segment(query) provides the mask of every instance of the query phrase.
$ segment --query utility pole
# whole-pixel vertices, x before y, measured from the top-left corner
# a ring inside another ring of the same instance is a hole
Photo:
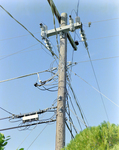
[[[42,38],[46,44],[46,46],[51,53],[52,53],[52,47],[50,43],[48,38],[55,35],[60,34],[60,43],[59,62],[59,66],[58,70],[59,74],[58,89],[57,107],[56,124],[56,139],[55,150],[61,150],[65,145],[65,120],[66,102],[66,92],[67,94],[66,87],[66,79],[67,73],[66,75],[67,67],[67,37],[74,50],[78,50],[77,49],[78,42],[74,42],[69,32],[69,31],[74,32],[75,30],[80,28],[81,31],[80,31],[82,39],[82,40],[84,43],[86,48],[88,48],[88,45],[86,41],[86,37],[84,32],[82,23],[80,21],[80,17],[77,16],[75,19],[76,23],[74,23],[74,21],[71,16],[70,14],[69,19],[69,25],[67,25],[67,15],[66,13],[62,13],[60,17],[60,15],[53,1],[54,0],[47,0],[53,12],[58,20],[59,24],[61,25],[60,27],[55,29],[47,30],[47,26],[42,24],[42,23],[40,24],[41,30],[41,34]]]
[[[65,118],[66,96],[66,74],[67,58],[67,33],[63,32],[61,32],[60,35],[60,45],[59,62],[59,76],[58,91],[57,108],[57,112],[56,121],[57,119],[56,128],[56,146],[55,150],[61,150],[65,145]],[[66,26],[67,24],[67,15],[66,13],[62,13],[61,16],[61,27]]]

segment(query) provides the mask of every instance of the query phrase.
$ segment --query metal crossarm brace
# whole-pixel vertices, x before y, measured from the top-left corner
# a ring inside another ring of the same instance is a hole
[[[49,30],[47,32],[47,37],[49,37],[60,33],[61,32],[66,32],[70,31],[70,25],[68,25],[61,27],[55,29],[57,30],[53,29]],[[76,29],[77,29],[81,28],[81,24],[77,23],[74,23],[75,30]]]
[[[59,23],[61,23],[61,17],[53,1],[54,0],[47,0],[49,4],[52,8],[55,15],[58,20]],[[77,50],[77,47],[69,32],[67,33],[67,37],[69,41],[74,49],[75,50]]]

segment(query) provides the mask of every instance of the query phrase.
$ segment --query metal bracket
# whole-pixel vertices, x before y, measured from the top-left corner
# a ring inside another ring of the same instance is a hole
[[[59,32],[64,32],[65,33],[69,31],[70,31],[71,26],[69,25],[67,25],[62,27],[56,28],[56,31],[55,29],[47,30],[47,37],[48,37],[61,33]],[[77,29],[81,28],[81,24],[77,22],[78,23],[74,23],[74,28]]]
[[[63,111],[62,107],[60,107],[59,112],[62,113]]]
[[[62,96],[59,96],[58,99],[60,102],[62,100]]]
[[[59,32],[60,36],[60,39],[65,38],[65,33],[63,32]]]

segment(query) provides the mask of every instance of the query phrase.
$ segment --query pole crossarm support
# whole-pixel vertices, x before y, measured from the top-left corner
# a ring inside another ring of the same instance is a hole
[[[59,24],[61,24],[61,17],[53,1],[54,0],[47,0],[49,4],[51,7],[51,8],[53,11],[55,15],[58,20]],[[77,47],[69,32],[67,33],[67,37],[72,46],[74,50],[77,50]]]
[[[56,107],[46,108],[46,109],[33,112],[24,114],[16,115],[15,115],[11,117],[12,119],[21,118],[25,116],[28,116],[37,114],[41,114],[47,112],[55,112],[57,107],[56,105]]]
[[[67,25],[65,26],[60,27],[55,29],[57,30],[53,29],[49,30],[47,32],[47,37],[54,36],[52,35],[60,34],[60,32],[66,32],[70,31],[70,25]],[[81,28],[81,24],[77,23],[74,23],[75,30],[76,29],[77,29]]]

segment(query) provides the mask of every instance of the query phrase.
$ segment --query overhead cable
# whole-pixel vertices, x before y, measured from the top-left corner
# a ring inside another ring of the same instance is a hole
[[[72,132],[67,123],[66,121],[65,123],[69,131],[70,132],[72,137],[74,138],[74,136]],[[70,122],[70,124],[71,124],[71,123]]]
[[[1,120],[3,120],[12,118],[12,116],[7,117],[1,118],[0,119]]]
[[[87,84],[90,86],[99,93],[111,102],[116,106],[119,107],[119,105],[118,105],[106,96],[98,90],[85,80],[74,72],[72,71],[74,75],[75,75],[85,82]]]
[[[100,88],[97,77],[95,71],[91,58],[89,51],[90,50],[86,50],[88,51],[88,54],[91,65],[94,75],[98,88],[99,91],[101,92]],[[103,98],[101,94],[100,95],[103,105],[106,115],[106,116],[109,122],[109,118],[107,113],[106,106],[105,106]]]
[[[113,19],[108,19],[96,21],[90,22],[92,23],[105,22],[106,21],[115,20],[119,19],[119,18],[111,18]],[[86,24],[88,23],[83,23]]]
[[[25,138],[20,144],[17,148],[18,150],[19,148],[22,144],[27,138],[36,127],[38,124],[36,124],[36,125]],[[44,117],[44,115],[40,118],[40,119]],[[45,115],[46,115],[46,114],[45,113]]]
[[[21,37],[25,36],[29,36],[31,34],[27,34],[25,35],[21,35],[14,37],[12,37],[4,39],[0,39],[0,41],[8,40]],[[96,21],[90,22],[93,23],[103,22],[106,21],[115,20],[119,19],[119,18],[111,18],[113,19],[109,19]],[[36,32],[32,34],[37,34],[41,32]],[[77,14],[77,13],[74,9],[71,11],[75,11],[76,16]],[[87,24],[89,23],[85,23],[83,24]],[[88,40],[90,40],[89,38]],[[48,1],[49,1],[50,0],[48,0]],[[77,4],[77,6],[78,6],[78,5]],[[72,12],[71,13],[72,15]]]
[[[97,59],[92,59],[91,61],[95,61],[103,60],[115,58],[119,58],[119,56],[113,56],[115,57],[110,57]],[[73,64],[76,65],[79,63],[91,62],[89,61],[91,60],[84,60],[86,61],[74,62],[73,62],[72,66]]]
[[[67,121],[73,125],[78,132],[80,132],[79,129],[76,128],[72,122],[70,122],[66,117],[66,121]]]
[[[69,82],[69,86],[72,92],[74,99],[79,110],[82,118],[83,120],[83,122],[85,122],[84,117],[79,103],[77,99],[74,91],[70,83]],[[85,124],[86,124],[87,123],[85,123]],[[87,128],[87,125],[86,126]]]
[[[69,108],[68,111],[66,110],[67,113],[69,117],[69,120],[72,121],[70,114]],[[67,106],[69,107],[68,96],[67,97]],[[70,130],[72,133],[72,125],[70,123]],[[71,136],[71,140],[73,138],[72,134]]]
[[[114,37],[119,36],[119,35],[112,35],[110,36],[102,37],[91,39],[87,39],[87,41],[96,40],[106,38]],[[78,42],[83,42],[81,41],[80,41]]]
[[[54,120],[41,121],[37,123],[28,124],[26,125],[18,126],[7,128],[0,129],[0,133],[2,131],[15,129],[25,127],[32,126],[38,124],[42,124],[56,121],[56,119],[52,119]]]
[[[33,45],[32,45],[28,47],[16,52],[5,56],[1,58],[0,59],[1,60],[13,55],[17,54],[21,52],[34,46],[40,44],[38,43]]]
[[[1,107],[0,108],[1,109],[6,112],[12,115],[14,115],[14,114],[5,109]]]
[[[41,73],[48,72],[50,72],[51,70],[44,70],[44,71],[33,73],[21,76],[13,78],[0,81],[0,83],[9,81],[22,78],[34,75]],[[57,69],[58,68],[53,68],[52,70],[53,71]]]
[[[13,19],[20,25],[28,32],[29,32],[31,36],[39,42],[47,49],[47,47],[38,39],[32,34],[34,33],[32,33],[22,24],[17,20],[4,8],[0,5],[1,8]],[[51,50],[49,50],[51,53],[52,54],[58,58],[56,54]]]
[[[71,100],[71,98],[69,94],[68,94],[70,101],[70,102],[75,113],[76,115],[76,111]],[[79,120],[78,117],[76,117],[78,122],[81,129],[82,131],[82,128]]]
[[[13,39],[22,37],[31,35],[29,34],[24,34],[26,35],[21,35],[14,37],[12,37],[4,39],[0,39],[0,41],[3,41]],[[41,32],[35,32],[37,33],[33,33],[33,34],[37,34]]]
[[[78,17],[79,6],[80,0],[78,0],[77,7],[77,15]]]
[[[27,149],[28,150],[35,141],[40,135],[43,131],[49,124],[51,122],[52,122],[53,119],[56,114],[56,113],[51,117],[51,121],[47,123],[45,127],[43,129],[33,141],[29,146]],[[55,118],[55,120],[56,120],[56,119]]]
[[[72,124],[70,122],[70,127],[73,123],[73,119],[72,121],[72,119],[71,116],[67,115],[69,116],[69,121],[72,122]],[[77,135],[77,131],[74,127],[73,125],[73,127]],[[71,126],[70,129],[72,132]],[[71,111],[69,110],[68,108],[69,112]],[[66,112],[68,115],[67,111]]]
[[[77,117],[78,117],[81,122],[87,127],[88,127],[85,122],[81,119],[69,108],[68,109]]]

